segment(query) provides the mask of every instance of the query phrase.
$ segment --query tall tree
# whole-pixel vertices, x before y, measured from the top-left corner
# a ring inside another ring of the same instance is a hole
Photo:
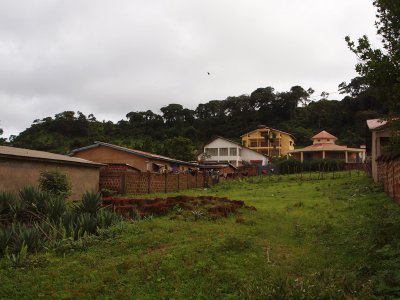
[[[3,134],[3,130],[4,129],[0,128],[0,145],[4,144],[5,140],[5,139],[1,137]]]
[[[400,122],[397,117],[400,113],[400,0],[376,0],[372,3],[377,9],[377,20],[375,24],[377,29],[377,33],[381,38],[383,49],[374,48],[371,44],[367,36],[360,37],[357,43],[353,41],[347,35],[346,40],[350,49],[356,54],[360,61],[356,66],[356,70],[363,78],[366,84],[370,87],[378,88],[381,100],[388,103],[391,112],[389,118],[391,120],[393,136],[392,141],[392,147],[400,149]]]

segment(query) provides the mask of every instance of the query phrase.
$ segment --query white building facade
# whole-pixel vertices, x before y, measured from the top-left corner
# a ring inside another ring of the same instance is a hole
[[[222,137],[216,137],[210,142],[204,146],[203,153],[198,156],[198,161],[215,162],[226,162],[230,163],[236,167],[241,166],[245,164],[249,164],[266,165],[268,161],[267,157],[259,153],[234,142],[229,140]]]

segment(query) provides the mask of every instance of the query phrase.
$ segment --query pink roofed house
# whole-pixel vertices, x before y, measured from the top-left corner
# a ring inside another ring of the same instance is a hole
[[[308,161],[324,159],[337,160],[342,160],[348,163],[359,163],[365,161],[365,149],[359,148],[350,148],[346,146],[340,145],[336,145],[337,137],[331,134],[326,131],[322,131],[311,138],[313,144],[304,148],[289,151],[289,154],[298,159],[302,161]]]

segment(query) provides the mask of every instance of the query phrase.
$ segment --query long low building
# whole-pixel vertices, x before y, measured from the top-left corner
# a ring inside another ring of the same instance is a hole
[[[111,164],[122,164],[130,166],[134,168],[139,172],[146,172],[163,173],[167,171],[170,172],[182,172],[190,169],[197,168],[197,164],[183,161],[155,154],[138,150],[98,141],[95,141],[94,144],[71,151],[70,156],[77,157],[93,161],[110,165]]]
[[[57,170],[66,174],[71,184],[71,194],[70,199],[75,200],[81,199],[81,196],[88,191],[93,191],[97,192],[99,187],[99,170],[104,165],[83,159],[70,157],[69,156],[34,150],[4,146],[0,146],[0,192],[11,192],[16,193],[25,186],[32,186],[37,187],[41,171]]]

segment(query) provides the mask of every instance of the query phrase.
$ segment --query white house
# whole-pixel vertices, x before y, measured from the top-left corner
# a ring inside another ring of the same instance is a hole
[[[268,158],[261,154],[248,148],[243,146],[228,139],[218,136],[213,139],[207,144],[204,146],[203,153],[198,156],[198,161],[217,162],[228,162],[237,167],[245,164],[249,164],[266,165],[268,162]]]

